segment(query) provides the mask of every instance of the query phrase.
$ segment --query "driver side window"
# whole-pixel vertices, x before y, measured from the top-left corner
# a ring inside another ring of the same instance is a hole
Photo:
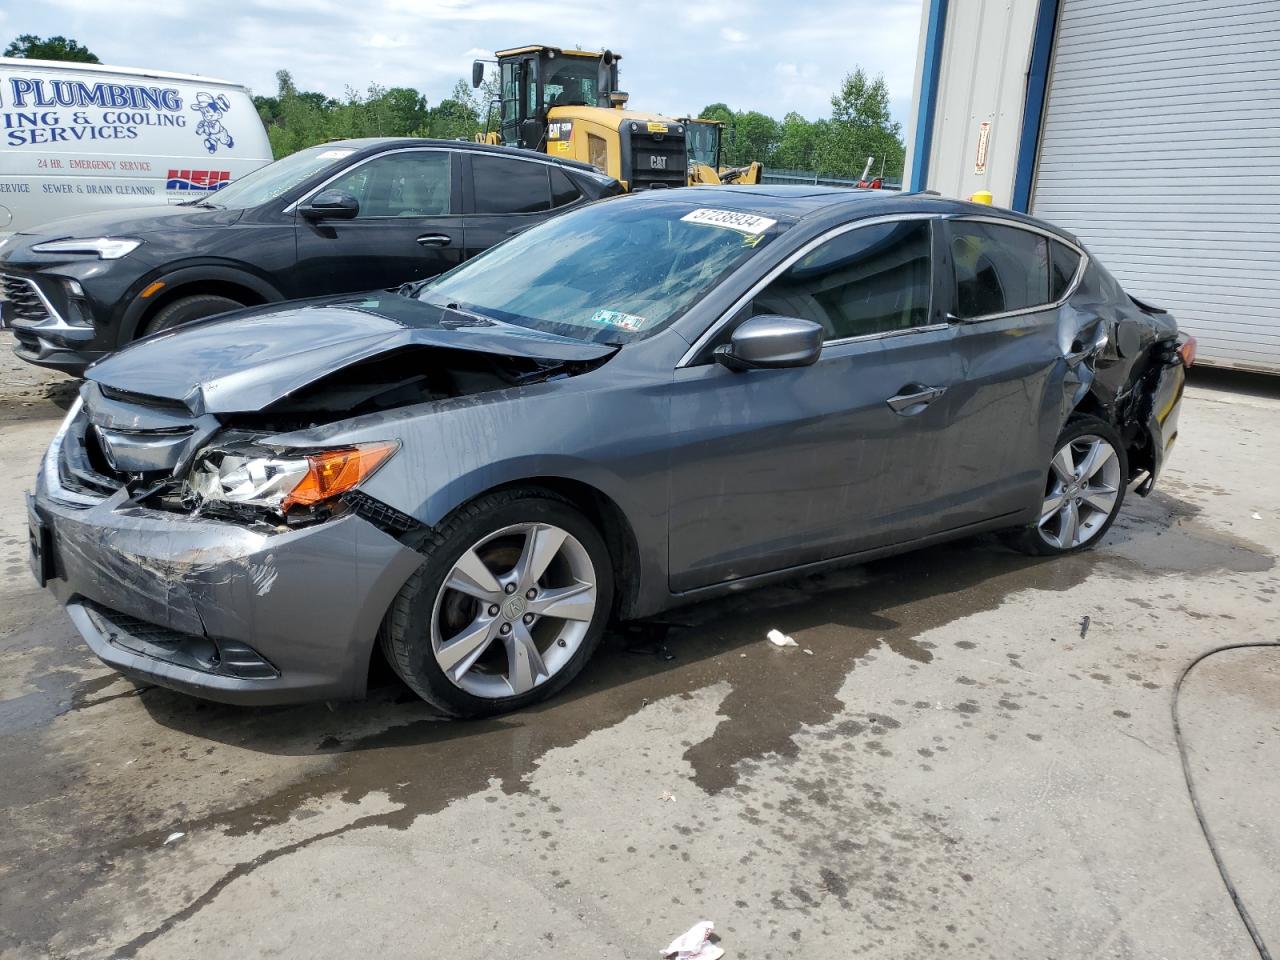
[[[800,259],[754,298],[753,314],[773,314],[810,320],[823,326],[827,342],[924,326],[929,323],[932,282],[930,220],[903,220],[857,228],[837,236]]]
[[[391,218],[441,216],[451,213],[451,155],[445,151],[416,150],[384,155],[359,166],[329,184],[327,188],[352,194],[360,204],[359,218]]]

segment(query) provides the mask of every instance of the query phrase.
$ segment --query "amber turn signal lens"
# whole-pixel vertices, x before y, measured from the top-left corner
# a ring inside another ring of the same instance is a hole
[[[1178,354],[1182,362],[1185,369],[1190,369],[1195,360],[1197,349],[1197,343],[1196,338],[1192,336],[1188,336],[1184,342],[1178,348]]]
[[[399,447],[398,441],[366,444],[310,455],[306,458],[309,464],[308,472],[298,484],[281,503],[281,510],[287,511],[294,506],[310,506],[333,498],[352,489],[373,474]]]

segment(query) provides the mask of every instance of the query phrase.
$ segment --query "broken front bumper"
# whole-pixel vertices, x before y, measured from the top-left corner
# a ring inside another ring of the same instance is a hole
[[[395,594],[420,563],[422,556],[353,513],[311,527],[277,532],[139,507],[122,490],[101,500],[63,489],[50,465],[57,462],[56,438],[28,502],[34,572],[64,604],[87,644],[104,662],[134,677],[210,699],[233,703],[262,704],[357,697],[364,693],[371,650],[379,625]]]

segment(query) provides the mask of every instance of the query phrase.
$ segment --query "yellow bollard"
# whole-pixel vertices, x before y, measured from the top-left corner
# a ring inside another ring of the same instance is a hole
[[[971,202],[988,205],[992,205],[993,201],[993,196],[991,192],[986,190],[980,190],[971,195],[968,199]]]

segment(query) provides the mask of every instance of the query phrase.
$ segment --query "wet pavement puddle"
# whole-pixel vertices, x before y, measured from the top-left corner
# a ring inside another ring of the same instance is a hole
[[[543,756],[641,712],[647,703],[725,682],[731,690],[719,706],[720,721],[710,737],[687,745],[684,755],[700,788],[712,794],[735,786],[744,761],[795,755],[797,732],[829,721],[845,707],[837,695],[848,673],[873,657],[901,656],[923,669],[934,659],[930,644],[916,639],[930,629],[1000,605],[1007,596],[1022,590],[1063,591],[1082,583],[1097,569],[1135,580],[1135,594],[1152,591],[1151,575],[1267,570],[1273,560],[1263,549],[1198,522],[1191,507],[1158,493],[1145,501],[1131,500],[1102,550],[1053,560],[1034,560],[1008,550],[993,537],[969,540],[683,608],[669,613],[665,646],[675,658],[636,653],[634,640],[612,634],[575,684],[550,703],[509,716],[478,722],[447,722],[433,717],[405,688],[386,680],[364,702],[284,708],[247,709],[204,703],[156,687],[137,697],[153,723],[203,743],[312,762],[302,779],[244,803],[245,791],[229,782],[206,801],[209,813],[176,823],[170,811],[154,807],[140,791],[132,814],[115,823],[96,818],[92,836],[79,836],[105,862],[160,845],[172,829],[243,836],[289,821],[303,806],[334,796],[353,804],[374,793],[384,794],[397,809],[361,817],[239,863],[180,911],[118,950],[126,957],[208,903],[227,885],[264,864],[325,838],[372,825],[404,830],[415,820],[499,782],[506,793],[523,792]],[[67,886],[56,856],[32,867],[19,900],[37,901]],[[70,709],[110,700],[100,679],[79,684]],[[774,649],[763,638],[773,626],[796,638],[800,648]],[[128,771],[114,774],[116,796],[129,796]],[[968,648],[981,648],[983,638],[975,635]],[[887,716],[868,723],[894,724]]]

